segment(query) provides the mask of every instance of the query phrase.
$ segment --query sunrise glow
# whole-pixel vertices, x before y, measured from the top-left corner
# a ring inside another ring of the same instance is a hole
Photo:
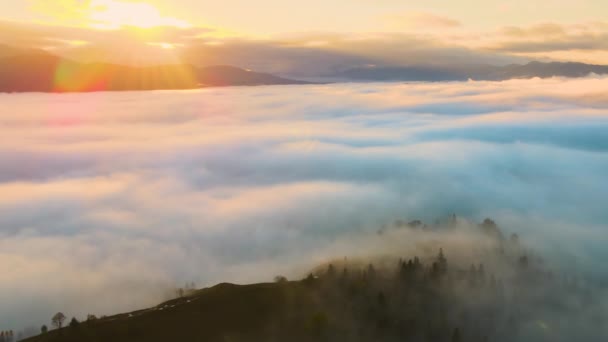
[[[0,0],[0,342],[194,342],[198,341],[393,342],[401,341],[452,342],[608,341],[608,200],[608,0],[427,0]]]
[[[184,28],[190,26],[187,22],[174,18],[163,16],[158,9],[151,5],[146,3],[129,3],[112,0],[93,0],[90,5],[90,19],[95,22],[94,26],[101,28],[118,28],[124,26],[130,26],[144,28],[149,28],[157,26],[172,26]]]
[[[152,43],[148,43],[148,45],[153,46],[155,46],[166,50],[170,50],[175,48],[177,47],[173,44],[164,42],[150,42]]]

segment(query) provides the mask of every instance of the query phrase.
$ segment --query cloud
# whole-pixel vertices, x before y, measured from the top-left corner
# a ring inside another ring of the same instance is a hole
[[[16,328],[30,324],[39,325],[59,309],[69,315],[108,314],[156,304],[170,287],[194,280],[201,287],[221,281],[248,282],[271,280],[276,273],[296,278],[321,261],[358,251],[383,224],[418,218],[430,221],[454,212],[476,221],[491,216],[508,232],[515,231],[560,265],[605,278],[607,274],[594,262],[605,257],[605,235],[608,156],[606,104],[598,90],[607,86],[608,78],[588,78],[420,84],[350,84],[82,94],[34,94],[0,95],[3,111],[0,123],[5,128],[0,146],[0,248],[0,320]]]
[[[441,14],[428,12],[399,12],[375,18],[378,28],[373,31],[352,33],[328,32],[300,32],[264,37],[253,37],[216,27],[202,27],[183,25],[172,25],[173,19],[160,17],[154,9],[150,8],[138,18],[124,17],[117,18],[122,24],[110,20],[117,16],[111,13],[112,6],[148,6],[106,0],[109,13],[104,14],[106,23],[95,20],[95,24],[113,28],[104,30],[89,28],[90,22],[75,23],[76,27],[5,21],[0,21],[0,44],[22,48],[45,49],[65,57],[86,62],[106,62],[136,65],[186,63],[204,66],[224,64],[292,77],[319,79],[350,69],[371,66],[453,66],[522,64],[534,60],[574,61],[608,65],[608,23],[600,21],[568,24],[545,22],[524,26],[509,26],[481,31],[471,28],[467,24]],[[90,1],[74,7],[73,0],[50,5],[42,1],[39,5],[53,8],[41,10],[77,18],[78,7],[90,8]],[[64,7],[70,7],[70,11],[57,10]]]
[[[467,30],[454,20],[429,13],[407,12],[391,19],[400,22],[401,28],[390,27],[393,32],[344,33],[318,32],[293,33],[264,39],[241,36],[215,28],[162,26],[146,28],[137,28],[126,26],[111,30],[104,30],[0,21],[0,43],[18,48],[41,48],[71,59],[87,62],[106,62],[136,65],[186,63],[202,66],[230,64],[239,67],[291,77],[308,78],[328,77],[349,69],[373,66],[435,66],[451,67],[477,65],[504,65],[514,63],[526,63],[531,60],[561,60],[603,64],[608,56],[608,32],[606,23],[596,22],[568,25],[545,23],[529,26],[511,26],[484,33]],[[403,30],[403,25],[411,25],[417,29]],[[3,46],[0,57],[11,50]]]
[[[209,45],[202,41],[185,49],[184,60],[196,64],[209,64],[226,63],[257,70],[295,77],[315,77],[333,75],[341,71],[373,65],[380,66],[443,65],[451,66],[466,64],[505,64],[526,61],[525,59],[484,51],[480,51],[444,42],[431,36],[403,33],[375,33],[351,35],[339,35],[323,34],[310,34],[290,35],[278,40],[252,41],[240,39],[226,40],[219,44]]]
[[[211,28],[197,27],[182,28],[167,26],[161,26],[146,28],[138,28],[126,26],[110,30],[99,30],[84,28],[35,24],[4,21],[0,21],[0,43],[22,49],[43,49],[68,58],[86,62],[106,62],[137,65],[179,63],[181,58],[176,52],[168,51],[157,46],[149,46],[150,43],[156,44],[169,43],[174,46],[179,47],[188,46],[202,39],[213,35],[217,31]]]
[[[498,37],[490,48],[497,51],[519,53],[533,53],[577,50],[596,51],[608,50],[608,30],[606,23],[598,22],[570,25],[563,25],[552,23],[546,23],[525,27],[515,27],[517,26],[506,27],[500,30]]]
[[[485,51],[454,43],[455,39],[425,32],[392,33],[340,34],[327,32],[291,34],[267,39],[256,39],[230,34],[216,28],[194,27],[184,28],[164,26],[143,29],[126,26],[112,30],[101,30],[0,21],[0,43],[15,47],[44,49],[68,58],[86,62],[107,62],[134,65],[184,62],[202,66],[231,64],[235,66],[290,76],[307,77],[323,76],[347,69],[369,65],[415,65],[419,64],[454,65],[475,63],[486,64],[505,64],[526,60],[491,51]],[[415,19],[431,21],[428,25],[437,25],[441,18],[427,14]],[[161,49],[169,45],[174,49]]]
[[[423,29],[447,29],[461,27],[462,23],[459,21],[448,17],[426,12],[406,12],[404,13],[388,15],[382,18],[383,21],[387,21],[394,27],[418,30]]]

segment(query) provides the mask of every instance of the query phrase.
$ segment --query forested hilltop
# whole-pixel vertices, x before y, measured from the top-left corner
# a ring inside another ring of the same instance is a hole
[[[271,283],[247,285],[220,284],[211,288],[179,292],[182,296],[148,309],[109,317],[67,320],[63,314],[54,323],[62,328],[45,331],[27,340],[32,342],[109,341],[431,341],[462,341],[607,341],[608,337],[605,284],[562,273],[538,256],[515,233],[507,237],[490,218],[480,224],[460,223],[454,215],[441,224],[428,225],[416,220],[408,223],[399,221],[378,231],[379,235],[395,233],[410,234],[414,237],[429,233],[432,237],[416,253],[396,256],[392,253],[370,258],[341,258],[319,266],[299,280],[289,281],[280,275]],[[470,245],[470,236],[476,236],[475,245]],[[449,233],[453,238],[441,239]]]

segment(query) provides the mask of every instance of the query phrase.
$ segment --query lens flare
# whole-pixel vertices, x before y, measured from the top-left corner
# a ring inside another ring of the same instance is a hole
[[[54,82],[54,90],[58,92],[91,91],[100,91],[109,89],[109,83],[111,76],[108,69],[101,64],[97,65],[89,65],[88,67],[84,67],[78,64],[62,61],[58,65],[55,71]]]
[[[103,91],[134,90],[179,89],[191,89],[200,87],[196,74],[197,70],[193,67],[186,65],[165,65],[145,67],[128,67],[102,63],[90,64],[84,64],[62,61],[56,65],[53,82],[53,91],[58,92],[80,92]]]

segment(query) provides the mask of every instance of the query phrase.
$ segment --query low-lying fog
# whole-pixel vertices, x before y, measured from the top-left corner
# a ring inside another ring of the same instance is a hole
[[[432,221],[454,213],[475,222],[491,216],[506,233],[516,232],[557,268],[600,279],[607,278],[608,209],[608,78],[409,84],[352,84],[225,88],[203,90],[76,94],[0,94],[0,323],[0,330],[47,324],[55,311],[82,318],[88,313],[103,315],[149,306],[166,298],[171,287],[194,281],[200,288],[224,281],[241,282],[271,281],[278,273],[291,278],[302,277],[314,266],[332,258],[383,251],[378,229],[399,219]]]

